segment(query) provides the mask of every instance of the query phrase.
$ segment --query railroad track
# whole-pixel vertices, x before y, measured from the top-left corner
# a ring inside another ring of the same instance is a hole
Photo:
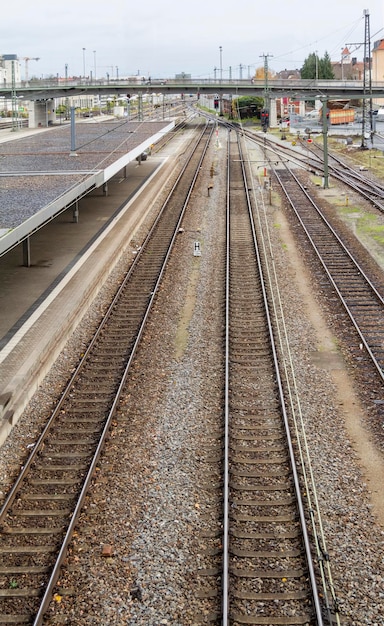
[[[367,177],[367,172],[358,170],[348,164],[336,154],[328,154],[328,166],[329,172],[333,177],[346,185],[358,193],[380,211],[384,213],[384,204],[383,202],[384,188],[379,182]],[[311,154],[314,160],[313,165],[315,168],[317,163],[318,170],[323,171],[323,150],[320,145],[312,144],[311,149],[307,148],[308,154]]]
[[[304,140],[300,139],[296,141],[300,147],[301,151],[284,142],[277,142],[270,139],[266,136],[260,136],[249,130],[243,129],[242,134],[264,149],[266,163],[270,163],[272,169],[277,160],[296,165],[318,176],[323,176],[324,170],[324,152],[321,146],[313,143],[309,144]],[[366,172],[357,170],[356,167],[352,167],[336,154],[328,153],[328,169],[330,176],[342,183],[359,194],[380,212],[384,212],[384,204],[383,200],[384,188],[377,180],[368,178]],[[233,126],[227,122],[225,126]]]
[[[174,128],[157,142],[153,149],[153,153],[155,154],[159,152],[173,140],[176,135],[184,130],[188,125],[187,119],[181,119],[183,120],[178,120]],[[188,117],[190,118],[193,116],[191,115]]]
[[[384,299],[369,278],[322,213],[321,209],[310,196],[293,172],[286,167],[285,169],[275,169],[275,175],[280,184],[289,203],[304,231],[317,257],[359,336],[360,347],[364,348],[375,368],[381,382],[384,380],[384,334],[383,330],[384,314]]]
[[[222,504],[222,522],[214,518],[212,528],[203,534],[207,547],[200,571],[200,594],[202,598],[213,598],[220,580],[221,602],[212,603],[205,613],[205,620],[220,624],[319,625],[337,623],[337,602],[331,607],[329,588],[324,580],[327,574],[319,563],[314,564],[314,555],[326,550],[324,542],[319,548],[320,534],[309,510],[312,505],[309,494],[314,488],[306,483],[307,471],[295,457],[300,447],[299,436],[291,437],[294,430],[294,408],[288,404],[290,377],[282,364],[284,356],[275,339],[279,322],[275,310],[277,306],[275,289],[268,277],[267,256],[263,250],[262,234],[255,218],[257,210],[250,198],[248,180],[242,150],[235,133],[229,133],[228,143],[226,325],[224,457],[223,466],[223,489],[215,497],[218,510]],[[324,583],[321,606],[316,582],[321,578]],[[300,489],[305,483],[308,501],[303,505]]]
[[[0,624],[41,624],[53,595],[63,561],[88,489],[91,484],[121,393],[127,379],[132,361],[163,274],[169,256],[213,130],[213,126],[206,125],[201,133],[189,158],[107,312],[95,335],[8,496],[0,512],[1,541],[0,546]]]
[[[312,198],[291,167],[292,163],[303,165],[309,159],[305,154],[299,155],[286,146],[282,147],[274,142],[269,142],[246,131],[246,136],[259,145],[268,146],[272,151],[266,157],[272,172],[282,189],[294,213],[302,227],[306,237],[352,324],[353,329],[358,333],[357,349],[353,350],[355,358],[361,361],[363,348],[382,385],[384,373],[384,335],[382,330],[384,319],[384,301],[381,284],[377,285],[369,278],[361,262],[357,261],[353,253],[342,240],[335,229],[326,218],[319,204]],[[354,189],[380,211],[384,209],[381,201],[383,189],[379,184],[366,178],[348,166],[336,157],[331,157],[335,164],[329,167],[333,176]],[[276,161],[276,156],[281,153],[290,157]],[[322,163],[317,150],[314,154],[321,169]]]
[[[28,119],[22,119],[20,118],[16,120],[4,121],[0,121],[0,130],[4,129],[8,129],[16,127],[17,128],[28,128]]]

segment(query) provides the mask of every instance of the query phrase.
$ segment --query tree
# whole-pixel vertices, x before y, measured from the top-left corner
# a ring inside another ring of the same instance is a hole
[[[334,79],[335,77],[332,67],[331,60],[329,55],[326,51],[323,58],[324,59],[320,59],[319,64],[319,78],[326,79],[324,80],[330,79]]]
[[[300,71],[302,79],[334,79],[334,75],[329,54],[326,51],[323,58],[319,58],[316,53],[312,53],[305,59],[304,64]]]
[[[235,116],[242,119],[246,118],[257,117],[264,105],[264,99],[260,97],[254,96],[243,96],[238,98],[233,101],[233,107]]]
[[[261,80],[265,78],[265,71],[264,67],[258,67],[257,69],[256,67],[254,78],[256,80]],[[268,69],[267,74],[267,78],[270,79],[274,78],[275,74],[276,73]]]

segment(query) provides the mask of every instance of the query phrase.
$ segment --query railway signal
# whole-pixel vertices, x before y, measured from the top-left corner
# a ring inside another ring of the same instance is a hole
[[[269,125],[269,111],[265,109],[264,108],[261,112],[261,125],[264,132],[266,132]]]

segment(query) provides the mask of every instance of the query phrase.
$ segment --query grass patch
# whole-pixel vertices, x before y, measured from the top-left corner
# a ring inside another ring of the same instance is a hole
[[[341,216],[344,220],[348,221],[349,219],[354,221],[357,234],[363,235],[365,239],[370,238],[381,245],[384,243],[384,225],[379,223],[379,216],[361,211],[356,207],[351,207],[345,206],[338,209]]]
[[[368,235],[374,239],[377,243],[382,244],[384,243],[384,225],[377,224],[376,219],[373,223],[372,220],[366,219],[358,220],[358,229],[364,234]],[[374,216],[371,217],[375,220]]]
[[[345,156],[350,161],[358,167],[365,167],[375,175],[382,178],[384,175],[384,157],[382,151],[375,149],[363,149],[358,145],[353,146],[355,147],[348,146],[342,142],[332,138],[328,138],[328,148],[341,156]]]
[[[314,185],[319,186],[317,187],[322,187],[323,185],[323,177],[319,176],[312,176],[311,179]]]
[[[333,203],[336,204],[340,209],[340,213],[342,216],[346,216],[356,214],[357,218],[361,210],[357,207],[351,206],[350,205],[346,203],[346,199],[342,200],[336,199],[337,200]]]

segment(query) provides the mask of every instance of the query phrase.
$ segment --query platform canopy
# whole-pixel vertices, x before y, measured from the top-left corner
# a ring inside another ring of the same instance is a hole
[[[0,256],[13,248],[93,189],[101,187],[118,172],[174,127],[174,121],[136,122],[121,120],[76,123],[74,134],[69,124],[53,128],[31,131],[24,135],[22,131],[12,140],[0,143]]]

